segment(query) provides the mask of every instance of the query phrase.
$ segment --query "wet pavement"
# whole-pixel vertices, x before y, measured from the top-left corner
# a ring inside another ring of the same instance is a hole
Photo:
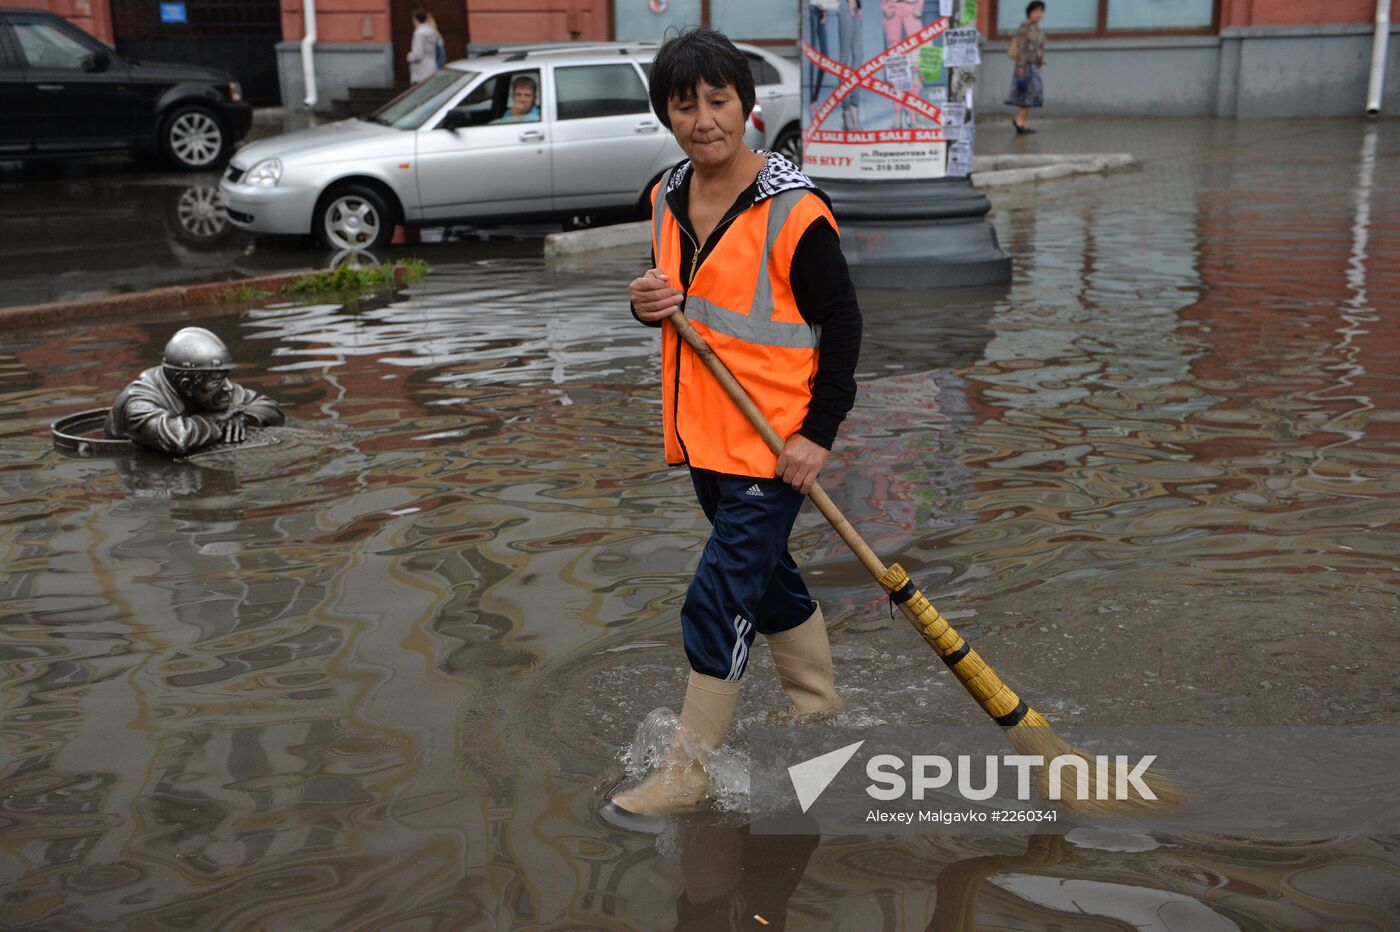
[[[309,237],[256,237],[230,224],[218,185],[222,172],[176,173],[124,156],[35,162],[27,165],[0,161],[0,307],[75,300],[168,286],[238,279],[335,266],[345,256],[311,243]],[[537,224],[474,229],[430,230],[422,237],[432,242],[392,248],[374,258],[389,262],[408,255],[426,255],[431,262],[473,261],[482,257],[539,254],[543,236],[562,227]],[[248,141],[313,125],[315,118],[301,113],[261,109]]]
[[[167,286],[239,279],[337,266],[345,254],[313,245],[308,237],[255,237],[229,223],[218,186],[220,173],[173,174],[145,169],[126,158],[46,163],[20,169],[13,163],[0,163],[0,307],[82,299]],[[372,262],[390,262],[406,256],[425,256],[433,263],[475,260],[487,256],[539,255],[543,236],[561,226],[521,225],[479,230],[438,228],[425,235],[435,242],[390,248],[372,256]]]
[[[49,447],[48,421],[108,401],[184,321],[153,318],[0,334],[0,566],[0,755],[0,915],[18,929],[764,928],[821,929],[1385,929],[1400,912],[1400,854],[1394,836],[1264,837],[1079,832],[1063,838],[757,836],[735,815],[688,819],[658,840],[611,829],[594,812],[622,775],[620,756],[651,709],[679,702],[685,669],[676,614],[707,531],[684,475],[660,464],[656,335],[630,321],[621,298],[643,255],[550,266],[535,256],[461,252],[417,286],[384,299],[210,312],[199,321],[229,338],[243,382],[282,400],[298,426],[324,439],[187,464],[62,456]],[[859,399],[823,483],[886,561],[898,560],[1006,678],[1055,723],[1397,725],[1396,438],[1400,217],[1400,124],[1121,120],[1049,123],[1016,150],[1147,152],[1140,171],[1059,181],[995,196],[997,232],[1017,261],[1010,289],[861,295],[868,323]],[[845,725],[965,724],[991,727],[810,509],[791,542],[830,621]],[[784,704],[766,650],[750,663],[732,746]]]

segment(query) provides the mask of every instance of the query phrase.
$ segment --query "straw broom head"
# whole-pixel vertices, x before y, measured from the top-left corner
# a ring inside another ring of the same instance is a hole
[[[1159,771],[1149,770],[1138,777],[1156,799],[1149,799],[1132,792],[1124,799],[1113,798],[1121,782],[1126,784],[1126,772],[1110,759],[1106,768],[1099,767],[1095,756],[1079,749],[1058,737],[1045,719],[1009,688],[913,584],[904,570],[896,563],[878,580],[913,625],[988,715],[1002,727],[1009,741],[1019,754],[1043,757],[1045,764],[1032,769],[1040,794],[1050,798],[1050,762],[1059,757],[1073,757],[1083,761],[1082,770],[1073,760],[1061,770],[1062,805],[1086,814],[1123,814],[1156,812],[1185,800],[1185,792]]]

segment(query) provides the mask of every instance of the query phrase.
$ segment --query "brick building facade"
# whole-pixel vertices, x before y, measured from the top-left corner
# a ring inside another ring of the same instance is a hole
[[[1375,8],[1373,0],[1053,0],[1048,8],[1047,113],[1260,116],[1340,115],[1361,112]],[[667,28],[703,23],[748,41],[794,49],[803,0],[315,0],[317,36],[315,56],[319,109],[354,85],[387,85],[405,79],[403,60],[411,33],[410,12],[420,4],[433,12],[446,39],[450,58],[499,43],[660,38]],[[304,98],[299,45],[305,33],[302,0],[184,0],[188,24],[161,23],[158,0],[0,0],[0,5],[49,8],[126,53],[145,58],[216,64],[236,73],[256,104],[299,106]],[[1000,52],[1025,11],[1022,0],[986,0],[978,15],[981,31],[988,36],[979,100],[993,104],[1008,84],[1010,63]],[[1392,54],[1385,84],[1391,102],[1400,97],[1400,72]]]

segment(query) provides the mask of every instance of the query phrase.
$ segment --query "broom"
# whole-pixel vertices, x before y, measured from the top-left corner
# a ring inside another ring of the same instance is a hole
[[[1163,803],[1181,798],[1181,791],[1158,773],[1149,772],[1139,777],[1157,799],[1111,799],[1121,778],[1117,761],[1108,761],[1108,768],[1099,767],[1094,755],[1076,748],[1054,734],[1047,720],[1025,703],[957,632],[918,589],[898,563],[887,568],[817,483],[807,495],[838,534],[985,712],[999,725],[1017,753],[1042,757],[1046,765],[1034,769],[1039,791],[1049,798],[1049,762],[1057,757],[1074,756],[1084,761],[1080,773],[1088,773],[1088,793],[1064,793],[1063,803],[1078,811],[1088,813],[1122,813],[1134,811],[1156,811]],[[681,338],[698,355],[775,454],[781,454],[784,442],[730,371],[679,310],[669,318]],[[1078,787],[1079,780],[1066,777],[1064,784]]]

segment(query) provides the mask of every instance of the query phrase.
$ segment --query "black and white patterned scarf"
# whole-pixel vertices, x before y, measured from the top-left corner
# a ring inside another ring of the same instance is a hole
[[[797,165],[778,153],[763,149],[755,149],[756,154],[767,156],[767,162],[756,178],[757,189],[754,199],[755,204],[788,190],[801,189],[817,189],[816,185],[801,170]],[[678,189],[685,181],[691,169],[691,163],[687,158],[673,171],[667,189],[667,195]]]

